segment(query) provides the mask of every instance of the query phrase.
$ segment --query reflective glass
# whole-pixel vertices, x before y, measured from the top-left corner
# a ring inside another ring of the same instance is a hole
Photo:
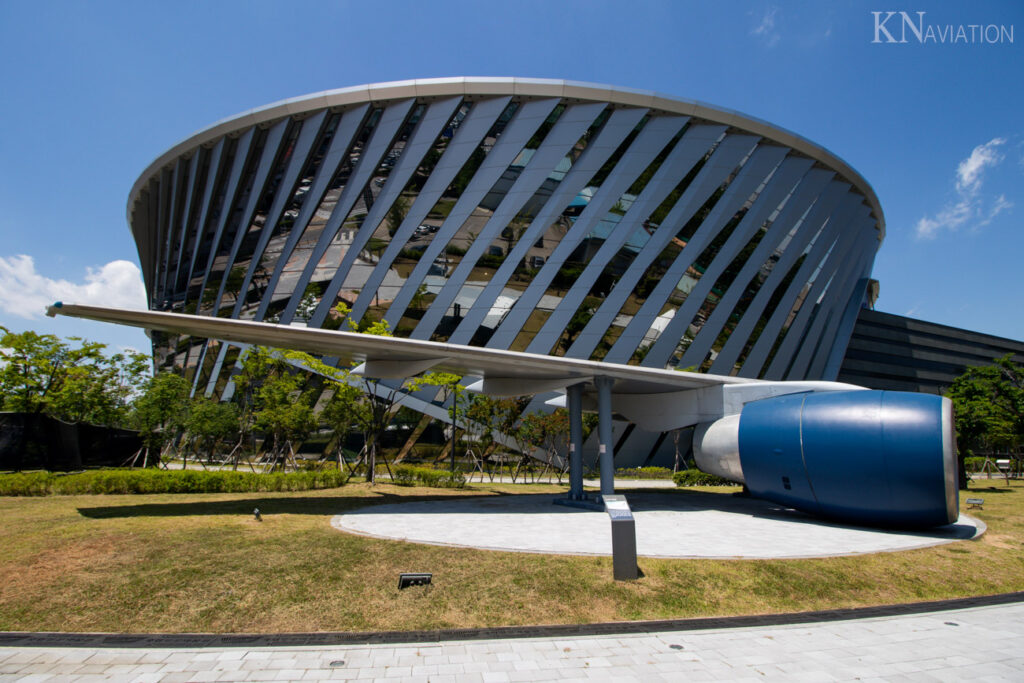
[[[199,310],[202,314],[213,315],[229,314],[229,307],[222,310],[220,291],[227,290],[230,295],[236,281],[240,287],[241,279],[233,275],[229,283],[226,277],[231,253],[237,232],[242,229],[240,225],[255,179],[267,137],[267,130],[258,130],[250,153],[243,171],[241,181],[232,198],[225,195],[221,200],[222,204],[216,212],[217,218],[224,226],[219,240],[214,236],[215,245],[211,243],[209,265],[204,274],[205,284],[199,304]]]
[[[446,150],[473,107],[473,102],[463,101],[458,107],[424,155],[400,192],[395,195],[392,203],[382,215],[376,226],[352,263],[343,275],[344,279],[335,284],[337,291],[331,298],[329,310],[333,310],[340,302],[352,309],[372,270],[383,267],[381,259]],[[415,249],[403,249],[391,263],[379,292],[371,304],[376,307],[373,313],[363,316],[364,325],[381,318],[380,301],[381,291],[387,300],[395,294],[408,276],[423,251]],[[332,311],[324,322],[324,327],[335,327],[342,322]],[[417,305],[425,305],[429,300],[416,300]],[[319,309],[324,309],[324,303],[319,303]],[[382,189],[386,180],[380,184]]]
[[[394,299],[402,289],[439,233],[442,226],[490,152],[519,108],[521,103],[514,101],[508,104],[441,195],[427,213],[421,225],[415,229],[392,263],[388,276],[376,291],[366,313],[362,317],[360,324],[383,319]],[[440,285],[431,285],[430,279],[449,275],[464,255],[469,242],[475,238],[472,228],[463,226],[432,261],[426,281],[419,287],[406,312],[410,314],[402,317],[393,326],[399,336],[408,336],[425,307],[431,303]],[[478,227],[481,216],[474,216],[472,225]]]
[[[627,151],[635,142],[652,117],[645,114],[576,196],[533,244],[543,254],[524,262],[524,294],[526,289],[541,286],[546,288],[541,294],[530,298],[531,311],[523,310],[519,319],[526,318],[521,325],[529,325],[537,320],[536,311],[541,310],[553,311],[558,307],[566,293],[583,271],[585,264],[579,260],[586,255],[587,247],[579,249],[579,243],[586,235],[581,234],[579,219]],[[518,305],[523,308],[519,296],[512,301],[513,295],[505,298],[509,307],[508,312],[500,312],[495,323],[509,341],[518,344],[524,337],[524,329],[516,329],[507,316]],[[570,253],[563,255],[569,244],[576,245]],[[510,289],[515,290],[514,278],[510,283]],[[510,233],[516,238],[515,225]],[[622,191],[615,198],[622,199]],[[536,333],[530,331],[530,339]]]

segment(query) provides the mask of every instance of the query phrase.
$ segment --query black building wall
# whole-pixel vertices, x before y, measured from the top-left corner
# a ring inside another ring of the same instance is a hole
[[[837,379],[837,380],[880,390],[900,390],[936,394],[942,394],[966,367],[989,365],[995,359],[1011,353],[1015,363],[1024,363],[1024,342],[998,337],[868,309],[861,309]]]

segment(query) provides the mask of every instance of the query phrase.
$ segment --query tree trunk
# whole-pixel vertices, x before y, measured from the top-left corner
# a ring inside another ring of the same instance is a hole
[[[375,486],[376,444],[376,439],[375,437],[369,445],[367,452],[367,473],[366,478],[368,483]]]
[[[673,439],[675,451],[675,456],[673,468],[673,473],[679,472],[679,467],[681,463],[681,454],[679,448],[679,442],[681,431],[681,429],[675,429],[673,432]]]

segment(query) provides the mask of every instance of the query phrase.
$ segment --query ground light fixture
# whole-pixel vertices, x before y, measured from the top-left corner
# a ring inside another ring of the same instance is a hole
[[[401,573],[398,582],[398,589],[401,590],[413,586],[430,585],[432,581],[432,573]]]

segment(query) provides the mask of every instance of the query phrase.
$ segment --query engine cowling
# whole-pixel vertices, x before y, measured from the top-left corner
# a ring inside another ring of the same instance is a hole
[[[865,390],[791,394],[747,403],[740,414],[698,426],[694,435],[694,451],[699,468],[746,484],[752,495],[811,513],[852,523],[888,527],[927,527],[955,523],[959,513],[955,435],[951,402],[944,397],[914,393]]]

